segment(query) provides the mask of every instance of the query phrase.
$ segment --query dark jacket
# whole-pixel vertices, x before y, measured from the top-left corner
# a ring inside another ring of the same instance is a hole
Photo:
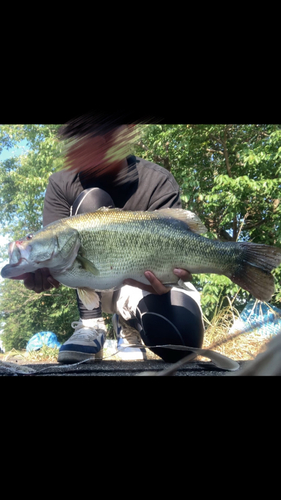
[[[117,208],[122,208],[125,210],[154,210],[167,207],[181,208],[181,204],[179,191],[179,187],[171,173],[162,167],[156,164],[131,155],[127,159],[129,170],[128,181],[118,185],[114,185],[99,179],[87,180],[83,180],[83,175],[71,172],[66,170],[54,173],[50,176],[45,197],[43,216],[43,224],[44,226],[59,219],[69,217],[70,215],[70,209],[75,200],[84,189],[92,187],[99,187],[108,192]]]

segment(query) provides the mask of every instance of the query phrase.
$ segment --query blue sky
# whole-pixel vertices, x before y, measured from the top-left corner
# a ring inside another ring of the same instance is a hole
[[[24,154],[28,152],[27,144],[27,140],[25,138],[24,140],[20,142],[14,147],[10,149],[6,149],[4,148],[0,153],[0,162],[8,159],[12,157],[19,156],[19,155]],[[1,224],[0,227],[0,245],[7,245],[9,242],[9,240],[1,235]],[[3,265],[1,263],[1,268],[2,268],[5,263],[3,263]]]
[[[28,152],[27,144],[27,140],[25,138],[24,140],[18,143],[15,147],[10,149],[6,149],[4,148],[0,153],[0,161],[3,161],[12,157],[20,155]]]

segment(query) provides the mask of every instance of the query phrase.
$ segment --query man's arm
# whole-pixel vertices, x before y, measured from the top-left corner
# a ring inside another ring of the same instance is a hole
[[[49,179],[44,201],[43,218],[43,227],[51,223],[60,219],[70,217],[70,207],[69,203],[66,198],[64,191],[56,180],[55,180],[52,175]]]
[[[182,208],[182,204],[181,203],[179,190],[175,191],[175,190],[168,192],[156,199],[157,195],[157,191],[154,195],[149,206],[150,211],[154,210],[158,210],[162,208]]]

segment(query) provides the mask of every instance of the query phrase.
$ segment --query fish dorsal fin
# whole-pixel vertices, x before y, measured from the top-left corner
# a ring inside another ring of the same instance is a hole
[[[206,233],[207,229],[196,214],[190,211],[182,209],[177,208],[166,208],[157,210],[158,213],[165,217],[177,219],[187,224],[190,230],[195,233],[202,234]]]
[[[77,288],[77,292],[80,299],[86,308],[89,310],[99,307],[99,304],[100,300],[98,294],[94,291],[96,290],[91,289],[84,287],[86,288]]]
[[[123,211],[123,209],[115,207],[110,206],[108,207],[103,206],[103,207],[98,208],[95,212],[99,212],[116,211]]]

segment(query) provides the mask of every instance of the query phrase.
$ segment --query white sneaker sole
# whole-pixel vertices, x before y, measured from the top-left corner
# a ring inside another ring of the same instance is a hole
[[[144,360],[144,353],[139,349],[134,350],[130,350],[130,348],[124,348],[124,350],[118,350],[118,357],[123,361],[131,361]],[[125,349],[126,349],[128,350],[126,351]]]

